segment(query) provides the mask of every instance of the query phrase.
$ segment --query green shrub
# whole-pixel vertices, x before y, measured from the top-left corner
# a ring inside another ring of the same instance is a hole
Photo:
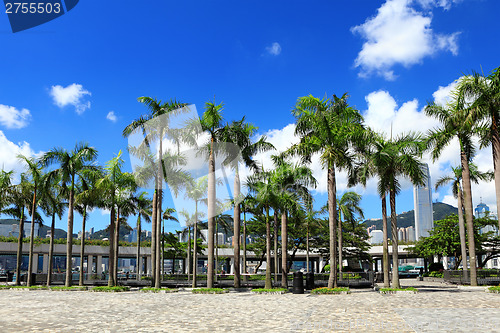
[[[164,293],[168,293],[177,292],[180,290],[173,288],[144,288],[140,289],[140,292],[160,293],[160,292]]]
[[[261,288],[257,288],[251,290],[252,293],[265,294],[282,294],[288,292],[288,289],[284,288],[275,288],[269,289]]]
[[[361,279],[361,276],[359,274],[355,273],[343,273],[343,279]]]
[[[5,289],[9,289],[12,287],[8,285],[0,285],[0,290]]]
[[[346,287],[330,288],[325,287],[321,287],[321,288],[312,289],[311,294],[318,294],[316,295],[323,294],[348,294],[350,293],[350,289]]]
[[[130,289],[129,287],[125,286],[115,286],[113,287],[104,286],[100,287],[95,287],[91,289],[91,291],[96,292],[118,292],[129,291]]]
[[[493,286],[488,288],[489,292],[496,293],[500,293],[500,286]]]
[[[430,277],[443,278],[443,272],[436,271],[432,271],[427,275]]]
[[[324,267],[324,271],[326,272],[330,272],[330,264],[328,264]]]
[[[408,288],[382,288],[378,291],[383,294],[393,294],[399,291],[401,291],[417,293],[419,291],[415,288],[411,287],[406,287]]]
[[[87,287],[85,286],[73,286],[69,287],[61,286],[54,286],[49,288],[51,289],[49,290],[58,291],[83,291],[87,290]]]
[[[227,293],[228,291],[228,290],[220,288],[199,288],[197,289],[193,289],[192,292],[196,294],[220,294]]]

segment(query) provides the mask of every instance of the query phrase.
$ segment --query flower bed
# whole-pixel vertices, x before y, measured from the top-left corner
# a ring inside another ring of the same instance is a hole
[[[350,294],[350,289],[346,287],[330,288],[324,287],[322,287],[320,288],[312,289],[311,294],[321,295],[322,294]]]
[[[129,287],[123,286],[115,286],[113,287],[104,286],[100,287],[95,287],[91,289],[91,291],[96,292],[120,292],[129,291],[130,289]]]
[[[177,292],[180,290],[173,288],[144,288],[140,289],[140,292],[149,293],[170,293]]]
[[[288,292],[288,290],[284,288],[275,288],[269,289],[261,288],[251,289],[251,293],[258,294],[283,294]]]
[[[194,289],[191,291],[195,294],[220,294],[227,293],[228,291],[228,290],[220,288],[197,288],[199,289]]]
[[[412,287],[407,287],[409,288],[382,288],[378,291],[382,294],[394,294],[403,293],[414,294],[418,293],[418,290],[417,289]]]

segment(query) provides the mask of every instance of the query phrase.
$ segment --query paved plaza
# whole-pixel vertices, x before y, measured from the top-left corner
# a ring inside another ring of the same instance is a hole
[[[483,288],[459,288],[438,283],[403,280],[402,284],[415,286],[421,290],[418,294],[383,295],[371,290],[355,290],[349,295],[255,295],[248,292],[232,292],[220,295],[195,295],[189,291],[167,294],[157,294],[133,292],[114,293],[36,291],[0,290],[0,332],[211,332],[228,331],[251,332],[500,332],[500,294],[485,293]]]

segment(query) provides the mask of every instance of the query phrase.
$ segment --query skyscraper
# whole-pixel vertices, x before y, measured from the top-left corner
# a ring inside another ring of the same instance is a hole
[[[433,227],[433,218],[432,197],[431,180],[428,165],[425,163],[424,172],[427,178],[424,186],[414,186],[414,203],[415,225],[415,235],[417,242],[421,237],[425,237],[429,236],[429,232]]]

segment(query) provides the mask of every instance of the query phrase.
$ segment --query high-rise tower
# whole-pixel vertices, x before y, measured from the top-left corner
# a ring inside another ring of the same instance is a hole
[[[424,172],[427,178],[424,186],[414,186],[414,203],[415,225],[415,235],[417,242],[421,237],[425,237],[429,236],[429,231],[434,227],[433,220],[432,195],[431,180],[428,166],[429,165],[425,164]]]

